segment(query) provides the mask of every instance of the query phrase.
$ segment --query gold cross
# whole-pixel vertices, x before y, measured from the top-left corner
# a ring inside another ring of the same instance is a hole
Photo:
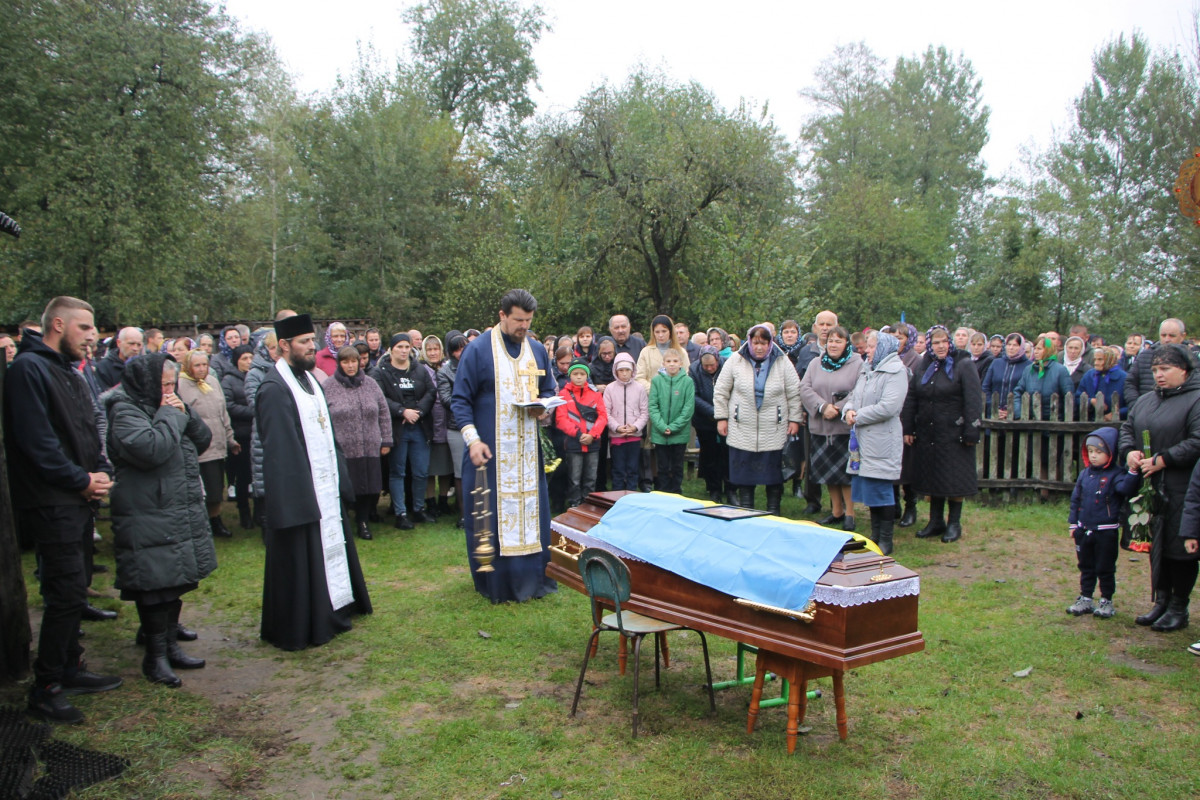
[[[323,412],[323,409],[319,409],[317,418],[320,425],[323,432],[326,427],[326,418]]]
[[[538,383],[537,378],[545,374],[545,371],[536,368],[536,361],[530,366],[522,367],[517,370],[518,375],[528,378],[529,400],[535,399],[538,395]]]

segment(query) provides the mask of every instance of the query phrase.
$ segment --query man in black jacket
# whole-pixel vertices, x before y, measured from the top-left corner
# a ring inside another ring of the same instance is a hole
[[[398,333],[392,337],[388,357],[381,360],[370,375],[379,383],[392,416],[393,448],[390,454],[390,470],[389,491],[396,516],[395,528],[408,531],[414,527],[413,522],[435,522],[437,517],[426,508],[425,501],[433,425],[432,409],[436,396],[436,388],[428,370],[412,356],[413,349],[410,333]],[[412,518],[408,515],[405,504],[404,479],[410,468],[412,484]]]
[[[121,330],[115,340],[114,345],[96,365],[95,374],[102,390],[106,391],[121,382],[125,364],[129,359],[141,354],[143,349],[143,333],[136,327],[126,327]]]
[[[32,533],[38,551],[44,610],[29,702],[30,709],[52,721],[81,722],[84,715],[68,701],[68,695],[106,691],[121,686],[121,679],[87,672],[78,640],[79,623],[85,606],[93,522],[92,503],[106,496],[111,486],[111,467],[104,458],[90,389],[71,363],[84,357],[84,346],[96,339],[92,307],[86,301],[59,296],[50,302],[42,317],[43,335],[27,330],[5,380],[4,426],[13,499],[22,529]]]

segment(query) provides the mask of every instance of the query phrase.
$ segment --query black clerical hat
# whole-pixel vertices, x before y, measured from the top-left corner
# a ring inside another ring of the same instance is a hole
[[[311,333],[316,333],[310,314],[298,314],[275,322],[274,327],[279,340],[289,339]]]

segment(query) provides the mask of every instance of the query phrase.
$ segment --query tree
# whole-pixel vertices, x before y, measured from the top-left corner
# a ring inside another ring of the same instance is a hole
[[[540,244],[542,257],[565,268],[577,285],[602,281],[605,286],[631,287],[635,296],[647,299],[652,312],[672,314],[685,296],[698,261],[688,254],[702,227],[717,233],[725,222],[752,219],[765,228],[785,224],[791,212],[794,160],[771,124],[754,119],[744,107],[730,114],[718,106],[711,94],[695,83],[682,85],[643,71],[633,75],[621,89],[601,86],[582,99],[574,114],[550,121],[541,134],[529,211],[550,223]],[[724,276],[736,286],[742,274]]]
[[[101,325],[172,317],[212,281],[213,253],[221,249],[214,237],[214,203],[232,178],[246,135],[243,107],[264,54],[255,39],[239,34],[230,19],[200,0],[117,0],[103,4],[71,0],[19,0],[6,9],[4,44],[0,48],[0,164],[0,196],[26,229],[20,248],[7,248],[0,257],[0,312],[13,316],[32,312],[54,294],[71,293],[92,301]]]
[[[530,85],[536,85],[538,73],[531,51],[548,27],[542,9],[536,5],[524,8],[511,0],[431,0],[408,9],[403,18],[415,28],[412,49],[418,84],[427,92],[431,106],[454,120],[461,134],[474,130],[487,134],[513,127],[533,114],[534,104],[529,95]]]
[[[919,57],[898,59],[889,77],[881,60],[862,44],[840,47],[817,69],[817,85],[805,93],[820,109],[801,132],[806,159],[803,186],[804,221],[813,235],[814,253],[804,279],[809,291],[823,291],[827,303],[854,324],[885,324],[905,312],[910,319],[931,320],[962,313],[954,307],[954,288],[962,279],[961,256],[970,237],[968,221],[972,206],[980,201],[986,185],[980,152],[987,139],[987,110],[980,101],[981,86],[969,62],[932,47]]]

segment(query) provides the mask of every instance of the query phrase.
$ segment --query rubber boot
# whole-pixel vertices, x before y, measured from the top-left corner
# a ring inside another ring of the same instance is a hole
[[[783,484],[771,485],[765,487],[766,497],[766,509],[769,513],[777,516],[781,515],[781,503],[783,491]]]
[[[726,484],[725,496],[727,505],[734,506],[740,505],[736,488],[733,484]]]
[[[737,488],[738,498],[738,505],[743,508],[754,509],[754,504],[755,486],[740,486]]]
[[[878,544],[879,540],[879,526],[881,519],[877,511],[873,507],[870,510],[870,530],[868,537],[872,543]]]
[[[885,555],[891,555],[893,551],[894,519],[881,519],[879,522],[877,543],[881,551]]]
[[[138,606],[146,643],[146,649],[142,665],[143,675],[152,683],[178,688],[183,683],[172,670],[168,659],[167,640],[169,621],[166,605]]]
[[[172,605],[168,614],[168,625],[166,639],[166,648],[170,666],[177,669],[202,669],[207,663],[204,659],[194,658],[188,655],[183,651],[178,642],[179,617],[182,604],[182,600],[177,600]]]
[[[1154,606],[1144,614],[1140,615],[1135,618],[1135,623],[1144,626],[1150,626],[1159,620],[1167,610],[1168,592],[1155,589],[1153,596]]]
[[[910,527],[915,524],[917,512],[915,504],[910,502],[906,502],[898,523],[899,527],[904,528]]]
[[[1187,598],[1177,598],[1172,595],[1168,603],[1166,612],[1155,622],[1151,626],[1151,630],[1159,632],[1169,632],[1179,630],[1188,627],[1189,621],[1188,607],[1189,603]]]

